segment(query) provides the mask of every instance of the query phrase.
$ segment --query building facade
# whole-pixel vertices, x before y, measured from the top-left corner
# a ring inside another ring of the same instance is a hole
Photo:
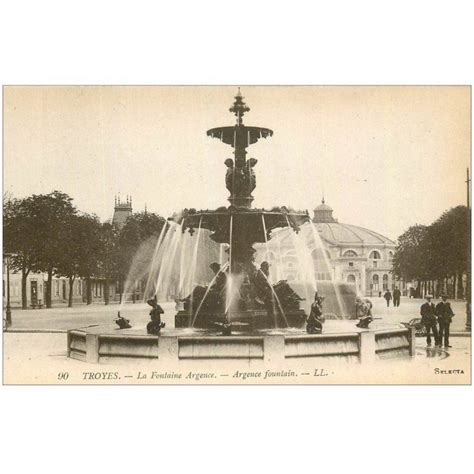
[[[26,300],[28,308],[45,306],[46,297],[47,274],[43,273],[31,273],[27,276],[26,283]],[[51,300],[53,306],[68,304],[70,287],[68,278],[53,276]],[[21,273],[10,270],[10,303],[12,307],[21,307],[22,303],[22,277]],[[102,279],[90,278],[90,298],[92,303],[105,301],[106,282]],[[76,278],[73,284],[72,291],[72,300],[73,304],[82,303],[87,303],[87,286],[88,282],[84,279]],[[119,295],[116,291],[116,283],[108,284],[110,301],[119,300]],[[3,293],[5,305],[6,303],[7,289],[7,268],[4,264],[3,275]]]
[[[314,211],[312,222],[313,226],[306,226],[301,229],[298,241],[303,240],[305,249],[309,249],[313,260],[314,276],[315,280],[327,280],[332,279],[354,284],[359,294],[367,296],[376,296],[388,289],[392,290],[400,284],[395,281],[391,273],[392,261],[396,245],[394,241],[376,232],[358,226],[340,223],[333,217],[333,209],[325,203],[323,198],[322,202]],[[275,274],[271,276],[275,279],[285,279],[292,281],[305,279],[301,263],[301,249],[296,248],[298,244],[287,228],[276,233],[268,243],[268,258]]]
[[[107,290],[110,301],[120,301],[120,286],[118,282],[106,282],[103,278],[94,277],[89,280],[76,277],[72,289],[72,304],[87,303],[88,284],[90,287],[90,299],[92,303],[105,301]],[[28,273],[26,284],[26,295],[27,307],[39,307],[44,306],[46,299],[47,273]],[[68,278],[53,276],[51,300],[53,306],[68,303],[70,288]],[[112,223],[120,229],[124,226],[126,221],[132,214],[132,196],[127,196],[125,202],[121,201],[120,196],[116,197]],[[22,289],[21,282],[22,277],[21,273],[10,270],[10,304],[14,307],[21,307],[22,303],[21,293]],[[4,263],[3,274],[3,289],[4,301],[6,301],[7,290],[6,285],[6,267]],[[141,291],[140,282],[137,282],[136,294],[137,298]],[[130,294],[126,298],[131,299]]]

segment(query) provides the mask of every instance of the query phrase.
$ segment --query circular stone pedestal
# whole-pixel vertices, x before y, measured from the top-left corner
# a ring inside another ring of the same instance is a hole
[[[130,361],[153,361],[159,364],[178,364],[191,360],[228,360],[253,362],[258,361],[281,364],[287,362],[298,360],[324,359],[325,361],[344,360],[348,362],[370,362],[379,359],[415,356],[415,335],[414,328],[402,328],[398,326],[382,327],[366,330],[355,327],[355,321],[327,321],[322,335],[308,335],[305,331],[293,329],[264,330],[249,334],[233,332],[232,336],[224,336],[209,330],[185,329],[164,329],[160,336],[147,335],[145,328],[120,330],[115,325],[105,325],[82,328],[68,331],[68,357],[91,363],[114,363]]]

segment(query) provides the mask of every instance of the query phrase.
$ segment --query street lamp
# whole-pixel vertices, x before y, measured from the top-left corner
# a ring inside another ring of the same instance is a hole
[[[12,255],[10,254],[5,253],[4,255],[4,259],[6,264],[7,274],[7,295],[6,316],[6,326],[7,328],[11,326],[12,324],[11,312],[10,299],[10,269],[11,259]]]

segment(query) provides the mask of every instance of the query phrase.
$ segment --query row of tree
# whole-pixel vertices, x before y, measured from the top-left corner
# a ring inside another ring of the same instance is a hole
[[[46,286],[45,303],[47,307],[51,308],[52,280],[54,275],[69,278],[69,306],[72,306],[72,289],[76,278],[83,278],[86,282],[86,302],[91,303],[91,278],[99,278],[105,281],[105,303],[109,302],[109,282],[113,281],[124,282],[137,248],[152,236],[158,236],[166,222],[164,218],[152,213],[141,213],[130,216],[122,229],[108,222],[102,224],[97,216],[79,212],[68,195],[59,191],[43,195],[33,195],[22,199],[4,198],[3,211],[4,252],[11,254],[10,266],[13,270],[22,273],[21,286],[22,308],[27,308],[27,276],[33,272],[45,272],[48,276]]]
[[[467,283],[466,287],[469,292],[470,279],[471,212],[466,206],[458,206],[445,212],[434,222],[430,226],[416,225],[412,226],[398,238],[398,245],[394,254],[392,271],[396,277],[409,281],[414,280],[418,281],[418,291],[432,293],[434,288],[440,289],[446,287],[447,281],[452,283],[447,287],[451,297],[455,295],[469,299],[470,295],[463,295],[462,275],[467,276]]]

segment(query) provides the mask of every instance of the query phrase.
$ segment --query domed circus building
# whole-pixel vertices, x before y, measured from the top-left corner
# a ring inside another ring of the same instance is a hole
[[[395,242],[376,232],[358,226],[340,223],[333,217],[333,210],[323,199],[321,204],[314,209],[313,225],[303,225],[296,239],[293,232],[283,229],[274,233],[266,249],[261,249],[256,256],[257,262],[266,259],[271,265],[272,281],[283,279],[296,282],[307,279],[309,272],[313,272],[316,280],[334,280],[354,284],[358,294],[368,296],[376,296],[387,289],[393,290],[396,284],[391,272],[392,260],[396,246]],[[313,264],[310,270],[302,268],[301,262],[309,257],[310,252]]]

